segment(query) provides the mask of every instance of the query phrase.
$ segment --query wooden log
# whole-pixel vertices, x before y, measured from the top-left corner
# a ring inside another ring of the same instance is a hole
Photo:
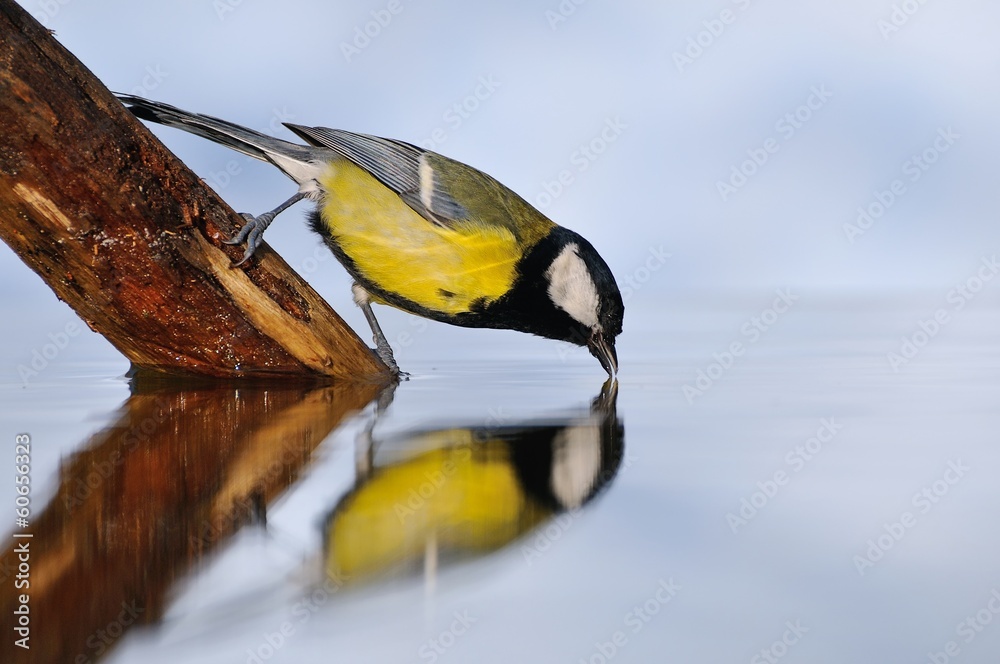
[[[0,237],[94,330],[104,336],[139,368],[222,377],[250,376],[295,376],[385,380],[389,370],[319,295],[264,244],[246,268],[231,267],[244,248],[222,245],[244,222],[119,103],[101,82],[53,38],[52,34],[12,0],[0,0]]]
[[[317,448],[346,417],[363,407],[380,392],[377,384],[340,382],[318,387],[203,382],[201,387],[181,389],[176,381],[145,386],[141,379],[136,393],[125,402],[116,421],[80,445],[80,451],[61,464],[59,490],[44,509],[31,515],[27,539],[9,538],[0,551],[0,608],[6,633],[0,643],[0,662],[49,664],[96,663],[117,647],[123,634],[140,625],[160,622],[178,580],[219,549],[243,526],[252,522],[310,466]],[[28,651],[16,645],[12,623],[22,594],[27,595],[30,619]],[[30,586],[14,587],[20,563],[18,548],[27,542]]]

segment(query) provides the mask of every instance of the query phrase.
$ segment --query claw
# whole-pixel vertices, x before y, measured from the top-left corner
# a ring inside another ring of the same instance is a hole
[[[257,219],[252,215],[248,213],[240,213],[240,215],[248,222],[243,225],[238,233],[232,238],[223,241],[224,244],[231,245],[236,245],[241,244],[245,241],[247,237],[255,227],[257,223]]]
[[[263,242],[263,233],[274,218],[273,214],[269,212],[256,217],[244,212],[240,215],[249,220],[241,229],[238,234],[229,240],[223,242],[229,245],[238,245],[246,242],[247,246],[244,254],[240,261],[233,264],[234,267],[242,265],[248,261]]]
[[[393,375],[399,375],[400,371],[398,365],[395,360],[392,350],[388,343],[383,340],[376,340],[376,352],[382,361],[390,370]]]
[[[248,246],[244,253],[242,257],[239,261],[232,264],[232,267],[239,267],[243,265],[253,256],[254,250],[251,246]]]
[[[249,260],[263,241],[263,233],[277,215],[285,209],[306,196],[300,191],[275,209],[255,217],[248,213],[240,213],[246,222],[237,234],[231,239],[223,240],[224,244],[233,246],[246,242],[247,246],[243,256],[238,262],[234,263],[233,267],[241,266]]]

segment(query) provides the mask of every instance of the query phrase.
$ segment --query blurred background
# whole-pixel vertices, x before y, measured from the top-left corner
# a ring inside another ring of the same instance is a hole
[[[395,586],[336,605],[312,631],[275,652],[273,660],[418,661],[768,661],[760,649],[792,661],[994,661],[1000,645],[997,550],[1000,457],[995,448],[1000,290],[991,281],[997,272],[1000,132],[1000,5],[966,0],[640,2],[583,0],[482,3],[369,0],[354,2],[215,0],[131,3],[108,0],[28,0],[21,3],[112,90],[149,97],[291,139],[281,122],[333,127],[411,141],[485,170],[599,249],[616,274],[626,302],[625,332],[619,340],[626,453],[637,459],[551,557],[527,566],[517,546],[453,577],[429,610],[423,586]],[[0,246],[0,371],[4,377],[3,437],[28,429],[40,443],[34,462],[41,496],[54,495],[58,468],[93,433],[112,422],[127,392],[127,363],[105,340],[89,331],[6,246]],[[398,432],[430,422],[448,427],[483,422],[501,411],[514,422],[586,407],[600,390],[600,369],[586,353],[515,333],[452,329],[383,308],[377,313],[400,362],[415,378],[401,387],[383,427]],[[259,590],[254,622],[232,618],[232,603],[204,610],[201,599],[227,583],[211,576],[188,581],[167,631],[117,645],[118,661],[169,660],[245,662],[293,609],[295,591]],[[354,420],[332,438],[332,475],[311,475],[290,501],[323,503],[309,518],[283,504],[295,545],[280,555],[260,542],[230,551],[229,567],[281,580],[319,545],[317,524],[351,483],[353,455],[343,449],[365,425]],[[259,213],[286,199],[294,185],[275,169],[178,130],[150,128],[236,210]],[[351,300],[349,277],[307,227],[302,203],[274,223],[266,239],[365,338],[366,324]],[[924,522],[869,577],[855,559],[908,509]],[[728,517],[783,470],[796,478],[740,538]],[[835,449],[798,476],[792,453],[831,418],[845,424]],[[974,469],[929,517],[910,499],[960,460]],[[481,621],[451,651],[423,650],[467,609]],[[34,352],[64,332],[69,340],[39,375],[24,378]],[[980,611],[994,623],[967,640],[955,625]],[[651,602],[661,614],[652,622],[628,623],[633,608]],[[673,578],[681,586],[673,609],[656,592]],[[933,334],[920,326],[942,309],[949,320]],[[734,342],[747,353],[725,358]]]
[[[619,275],[628,275],[645,262],[649,249],[663,246],[672,258],[646,287],[654,291],[792,286],[840,290],[941,286],[962,277],[996,242],[994,166],[1000,132],[995,119],[1000,87],[993,85],[1000,53],[993,37],[1000,7],[977,2],[921,3],[720,1],[713,3],[510,2],[487,7],[456,2],[436,3],[383,2],[267,4],[233,0],[131,4],[125,2],[43,0],[21,3],[113,90],[136,93],[290,138],[281,121],[374,133],[427,146],[489,172],[557,220],[593,240]],[[175,152],[241,212],[268,209],[292,187],[274,168],[175,130],[153,128]],[[285,219],[269,240],[295,266],[311,258],[318,242],[304,226]],[[897,178],[907,190],[852,243],[843,230]],[[44,293],[15,260],[3,260],[3,284],[13,297]],[[942,128],[958,137],[916,178],[904,165],[934,146]],[[327,260],[314,282],[346,297],[345,275]],[[770,138],[779,149],[760,165],[743,165]],[[720,193],[719,183],[730,184],[734,168],[751,173],[732,193]],[[920,8],[897,28],[901,6]],[[559,186],[561,172],[569,171],[570,183]]]

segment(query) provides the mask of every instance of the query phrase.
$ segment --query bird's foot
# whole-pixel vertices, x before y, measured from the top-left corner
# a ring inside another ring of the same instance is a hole
[[[393,375],[399,377],[405,377],[409,375],[404,372],[401,372],[396,362],[391,348],[387,342],[380,340],[376,340],[376,345],[375,351],[381,360],[390,370]]]
[[[225,244],[238,245],[246,241],[247,247],[241,260],[233,265],[234,267],[242,265],[250,259],[263,240],[262,236],[264,232],[277,215],[306,196],[305,192],[299,191],[283,203],[274,209],[255,217],[247,213],[240,213],[247,222],[233,239],[224,241]]]
[[[224,240],[223,243],[229,245],[238,245],[246,242],[247,246],[243,256],[239,261],[233,264],[234,268],[243,265],[251,258],[263,240],[263,233],[273,220],[275,216],[274,211],[264,213],[256,217],[248,213],[240,213],[246,222],[237,235],[229,240]]]

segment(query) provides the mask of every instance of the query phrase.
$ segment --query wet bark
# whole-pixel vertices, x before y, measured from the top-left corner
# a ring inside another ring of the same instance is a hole
[[[220,244],[235,233],[243,221],[136,120],[92,73],[58,43],[53,35],[11,0],[0,0],[0,237],[94,330],[104,336],[138,367],[170,372],[229,377],[246,375],[386,379],[388,370],[320,296],[264,244],[247,267],[233,268],[243,249]]]

